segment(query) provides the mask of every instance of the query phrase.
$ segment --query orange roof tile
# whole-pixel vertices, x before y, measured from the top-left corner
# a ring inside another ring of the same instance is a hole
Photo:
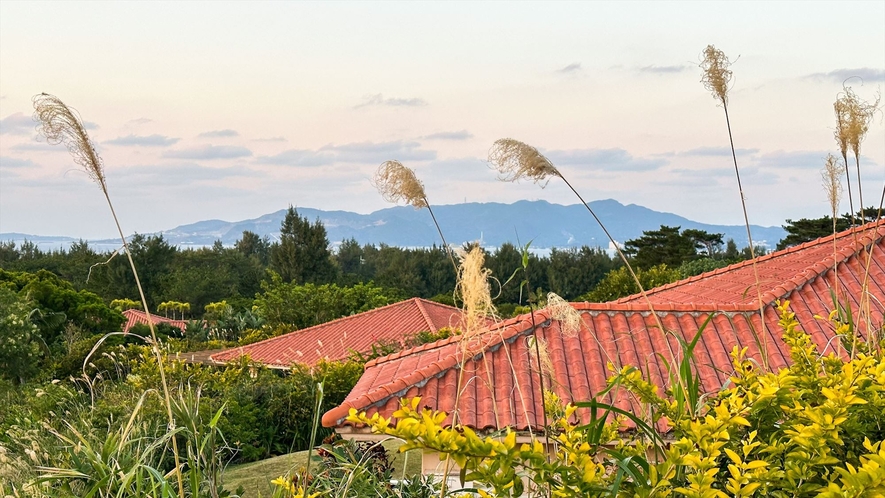
[[[839,347],[829,323],[814,316],[826,316],[833,307],[830,291],[834,283],[832,236],[758,258],[757,264],[763,285],[764,328],[759,314],[752,267],[745,262],[649,291],[654,308],[668,334],[659,329],[644,300],[634,295],[611,303],[572,303],[582,318],[582,329],[573,337],[563,336],[559,324],[545,309],[534,313],[534,328],[530,314],[507,320],[483,333],[466,347],[466,357],[455,337],[384,357],[368,363],[363,376],[342,404],[326,413],[322,420],[325,427],[349,425],[345,418],[351,408],[390,417],[399,406],[399,398],[422,397],[421,405],[451,413],[455,408],[456,390],[461,376],[462,393],[457,408],[460,422],[476,429],[495,429],[507,426],[519,430],[542,427],[542,401],[537,364],[528,340],[533,335],[545,342],[555,369],[545,384],[565,400],[585,400],[606,388],[606,379],[612,375],[606,365],[638,367],[658,386],[667,387],[667,366],[680,350],[677,336],[689,341],[712,314],[696,348],[694,362],[704,392],[717,392],[733,372],[729,355],[734,346],[748,347],[748,356],[761,362],[760,344],[767,350],[770,369],[784,368],[789,362],[788,350],[780,338],[776,300],[787,299],[798,320],[823,351]],[[856,311],[867,258],[871,256],[867,283],[874,302],[885,302],[885,223],[874,223],[836,236],[839,290],[849,297],[851,307]],[[608,394],[606,401],[637,414],[641,407],[624,391]],[[873,323],[881,323],[884,314],[881,309],[874,311]]]
[[[459,327],[462,313],[459,309],[419,298],[413,298],[283,335],[245,346],[231,349],[212,355],[211,360],[218,362],[228,362],[247,355],[253,360],[270,366],[287,368],[296,362],[312,365],[321,359],[338,360],[346,358],[352,351],[366,352],[379,341],[393,340],[400,341],[405,337],[424,331],[435,332],[444,327]]]
[[[129,309],[122,312],[127,321],[123,326],[122,332],[128,333],[131,327],[137,324],[141,324],[148,325],[147,314],[143,311],[135,309]],[[183,333],[185,330],[188,322],[185,320],[174,320],[164,317],[152,314],[151,315],[154,324],[165,323],[171,326],[179,328]]]

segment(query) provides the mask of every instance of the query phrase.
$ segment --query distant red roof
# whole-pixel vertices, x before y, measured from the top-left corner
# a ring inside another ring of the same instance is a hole
[[[147,314],[143,311],[135,309],[129,309],[122,312],[127,320],[123,327],[123,332],[128,332],[130,328],[137,324],[149,325],[148,324]],[[154,324],[165,323],[171,326],[179,328],[183,333],[185,330],[188,322],[185,320],[174,320],[164,317],[152,314],[151,315]]]
[[[639,367],[657,386],[666,386],[669,353],[681,351],[676,337],[661,333],[643,297],[632,296],[610,303],[572,303],[572,307],[581,314],[582,328],[573,338],[562,335],[561,324],[547,309],[534,313],[534,328],[529,314],[510,319],[490,329],[468,345],[458,410],[459,422],[476,429],[514,428],[518,430],[542,427],[542,405],[536,358],[527,339],[534,335],[546,344],[554,369],[544,385],[565,400],[585,400],[604,389],[609,375],[607,364]],[[718,392],[733,372],[729,354],[734,346],[747,347],[749,356],[759,361],[762,356],[753,335],[758,334],[767,349],[770,368],[777,369],[788,365],[789,353],[781,338],[775,301],[786,299],[802,326],[823,351],[839,347],[829,323],[814,316],[827,316],[833,305],[829,290],[834,287],[832,236],[758,258],[757,267],[763,287],[765,334],[762,325],[751,263],[741,263],[649,291],[649,296],[665,329],[690,341],[707,318],[713,315],[696,348],[694,362],[704,392]],[[457,336],[368,362],[366,371],[342,405],[327,412],[322,419],[326,428],[350,425],[345,419],[351,408],[390,417],[399,406],[399,399],[421,396],[421,405],[452,413],[463,354]],[[874,303],[885,303],[885,225],[881,221],[835,236],[840,294],[849,296],[852,309],[857,310],[866,261],[871,254],[868,287]],[[641,409],[624,391],[609,395],[607,401],[635,413]],[[875,306],[873,323],[881,323],[883,316],[881,306]]]
[[[347,358],[352,351],[367,352],[379,341],[395,340],[400,341],[407,336],[424,331],[435,332],[444,327],[459,327],[462,313],[459,309],[419,298],[414,298],[300,330],[245,346],[231,349],[212,355],[211,360],[218,362],[229,362],[247,354],[252,360],[272,366],[287,368],[296,362],[312,365],[321,359],[338,360]]]

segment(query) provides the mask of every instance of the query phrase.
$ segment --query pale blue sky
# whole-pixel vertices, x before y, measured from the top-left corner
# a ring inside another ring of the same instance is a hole
[[[382,160],[397,159],[416,170],[434,204],[542,199],[569,205],[577,201],[555,180],[544,191],[532,184],[500,184],[483,161],[495,138],[514,137],[543,149],[588,200],[611,198],[712,223],[743,223],[722,111],[699,82],[698,55],[711,42],[736,60],[730,107],[751,222],[775,226],[787,218],[816,217],[829,212],[818,174],[827,152],[834,152],[832,104],[846,76],[864,76],[848,82],[861,97],[872,98],[885,84],[885,1],[865,2],[313,3],[3,2],[0,13],[0,230],[82,237],[110,237],[114,230],[99,192],[76,167],[62,147],[49,148],[35,140],[30,97],[39,92],[53,93],[80,111],[104,159],[111,193],[127,231],[150,232],[208,218],[243,220],[292,205],[369,212],[386,206],[367,181]],[[879,113],[863,146],[865,200],[879,197],[885,180],[885,129]]]

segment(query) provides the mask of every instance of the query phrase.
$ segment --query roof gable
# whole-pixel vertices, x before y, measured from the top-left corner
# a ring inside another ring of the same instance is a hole
[[[459,327],[462,313],[456,308],[418,298],[407,300],[296,331],[245,346],[231,349],[212,355],[212,360],[218,362],[228,362],[247,355],[253,360],[273,367],[287,368],[296,362],[312,365],[321,359],[338,360],[348,357],[351,351],[366,352],[379,341],[396,340],[424,331],[435,332],[444,327]]]
[[[122,312],[127,321],[123,324],[122,332],[128,333],[131,328],[137,324],[148,325],[147,313],[143,311],[135,309],[127,309]],[[175,320],[160,316],[151,314],[151,318],[154,324],[164,323],[178,328],[183,332],[185,331],[188,322],[185,320]]]

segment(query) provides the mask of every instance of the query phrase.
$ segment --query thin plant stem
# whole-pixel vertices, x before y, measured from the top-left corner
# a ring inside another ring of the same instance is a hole
[[[563,175],[558,175],[578,198],[592,216],[611,242],[632,277],[648,307],[651,314],[656,324],[664,335],[665,342],[670,353],[672,359],[675,363],[676,357],[669,342],[666,337],[666,331],[649,297],[623,251],[599,218],[579,193]]]
[[[846,176],[848,195],[851,223],[851,227],[855,227],[856,223],[855,211],[853,205],[853,199],[851,191],[850,172],[848,167],[847,152],[843,151],[842,153],[843,161],[846,171]]]
[[[176,426],[171,407],[171,397],[165,375],[164,361],[159,350],[159,345],[151,315],[132,255],[106,188],[102,185],[102,190],[106,199],[122,242],[135,279],[140,298],[144,307],[152,341],[152,349],[158,362],[158,368],[164,395],[168,421],[170,431],[174,431]],[[180,498],[184,498],[184,487],[177,438],[171,437],[172,445]]]
[[[748,238],[751,261],[751,265],[753,269],[756,286],[762,332],[763,337],[759,345],[764,367],[767,371],[769,366],[767,346],[767,328],[764,315],[764,303],[762,299],[761,284],[758,272],[754,243],[752,238],[749,220],[746,205],[745,197],[741,182],[739,170],[730,122],[727,104],[723,98],[722,102],[725,115],[730,144],[741,203]]]
[[[444,236],[440,226],[434,214],[430,204],[424,196],[425,204],[430,214],[434,224],[442,241],[444,247],[449,258],[452,263],[456,273],[457,274],[458,269],[451,250]]]

